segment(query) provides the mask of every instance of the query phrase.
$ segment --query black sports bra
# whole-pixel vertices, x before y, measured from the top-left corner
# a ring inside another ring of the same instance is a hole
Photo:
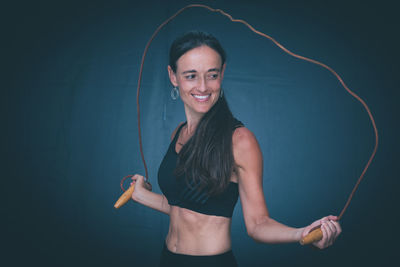
[[[175,149],[177,140],[182,127],[187,123],[183,123],[178,129],[160,165],[158,172],[158,182],[162,192],[168,200],[169,205],[177,206],[201,213],[203,214],[227,217],[232,217],[233,211],[238,199],[239,194],[238,189],[238,184],[231,181],[225,191],[220,194],[213,196],[208,195],[207,192],[199,192],[195,187],[191,188],[187,186],[185,179],[179,178],[174,175],[174,171],[177,163],[178,155]],[[239,120],[235,128],[244,126]]]

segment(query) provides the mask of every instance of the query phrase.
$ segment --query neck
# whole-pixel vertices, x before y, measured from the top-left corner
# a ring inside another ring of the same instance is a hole
[[[186,131],[189,136],[192,136],[195,131],[198,124],[204,114],[195,113],[191,112],[186,108],[185,107],[186,118],[187,120]]]

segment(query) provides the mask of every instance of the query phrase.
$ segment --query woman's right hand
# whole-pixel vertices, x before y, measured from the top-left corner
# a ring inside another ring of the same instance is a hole
[[[132,199],[136,201],[138,194],[139,194],[145,190],[151,191],[152,189],[152,188],[151,184],[146,181],[147,180],[144,176],[137,174],[135,174],[135,175],[131,177],[132,181],[130,185],[130,186],[135,185],[135,188],[132,194]]]

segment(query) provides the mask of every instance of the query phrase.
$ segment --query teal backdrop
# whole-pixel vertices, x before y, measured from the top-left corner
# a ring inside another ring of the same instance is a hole
[[[168,228],[168,216],[131,202],[116,211],[112,206],[122,192],[118,184],[125,175],[145,172],[140,158],[136,114],[136,87],[141,56],[149,38],[161,23],[191,1],[88,1],[19,1],[2,5],[2,72],[4,76],[1,88],[2,146],[2,261],[8,266],[156,266]],[[223,87],[232,111],[256,136],[263,152],[264,166],[263,187],[270,214],[274,219],[291,226],[301,227],[329,214],[339,214],[371,154],[374,144],[374,133],[367,114],[362,105],[347,93],[332,74],[320,67],[288,56],[270,41],[254,34],[243,25],[231,22],[225,17],[200,8],[193,8],[184,12],[164,28],[153,41],[145,63],[140,101],[144,153],[149,169],[149,177],[155,192],[160,192],[157,182],[157,169],[169,144],[170,134],[178,123],[185,120],[182,103],[170,97],[171,86],[167,77],[168,50],[172,40],[186,31],[196,29],[210,32],[220,40],[228,55],[227,66]],[[246,233],[240,201],[235,208],[232,224],[232,248],[240,266],[385,266],[396,259],[398,234],[396,217],[399,191],[398,170],[399,100],[399,39],[398,34],[399,22],[395,1],[217,1],[197,1],[226,11],[234,17],[246,20],[257,29],[271,36],[295,53],[320,61],[335,69],[349,87],[368,104],[375,118],[380,136],[380,148],[342,221],[343,233],[331,248],[320,251],[294,244],[260,244],[252,240]]]

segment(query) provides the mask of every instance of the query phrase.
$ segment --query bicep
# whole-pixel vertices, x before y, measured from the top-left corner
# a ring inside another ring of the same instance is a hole
[[[239,189],[240,198],[247,231],[250,233],[258,223],[260,223],[264,220],[269,217],[269,215],[265,200],[262,181],[263,171],[263,162],[261,150],[255,137],[250,131],[244,128],[245,129],[237,129],[234,134],[233,147],[235,162],[237,166]]]

